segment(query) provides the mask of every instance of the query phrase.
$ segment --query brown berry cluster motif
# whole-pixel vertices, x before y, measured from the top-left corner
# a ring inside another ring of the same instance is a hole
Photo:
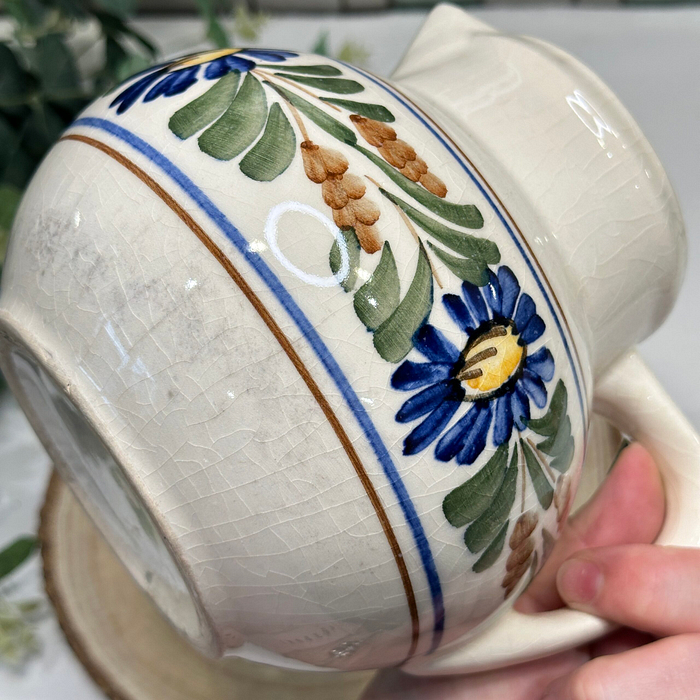
[[[500,264],[500,253],[494,241],[468,233],[482,228],[485,221],[476,205],[450,202],[446,183],[401,135],[394,114],[384,105],[344,97],[365,92],[365,87],[335,64],[300,65],[294,52],[253,49],[230,49],[189,56],[151,69],[120,91],[110,104],[121,115],[137,103],[181,94],[203,79],[212,86],[172,114],[168,127],[182,141],[196,136],[200,151],[220,161],[237,161],[241,174],[260,183],[273,182],[300,156],[306,178],[319,187],[339,232],[329,251],[329,265],[341,288],[352,297],[355,314],[371,334],[375,350],[385,361],[399,364],[390,381],[394,389],[411,393],[395,417],[400,423],[419,421],[404,440],[404,454],[415,454],[433,445],[436,460],[472,466],[492,441],[492,456],[444,499],[443,510],[449,524],[464,529],[464,543],[477,558],[471,569],[478,574],[499,561],[511,528],[503,589],[506,596],[547,556],[555,537],[542,526],[538,509],[526,508],[528,490],[535,493],[542,511],[555,505],[560,528],[568,511],[571,492],[567,471],[575,454],[565,386],[561,378],[550,396],[545,384],[554,379],[554,358],[541,339],[546,325],[510,268]],[[379,230],[383,206],[393,207],[416,242],[418,257],[412,280],[403,294],[392,249]],[[440,301],[465,337],[462,349],[455,346],[428,321],[433,307],[433,280],[442,288],[435,270],[436,259],[461,283],[460,294],[444,293]],[[350,151],[363,155],[368,171],[352,173],[347,155]],[[358,286],[358,268],[378,256],[371,276]],[[520,483],[520,516],[512,515]],[[531,417],[531,405],[546,412],[538,418]],[[426,362],[404,359],[410,353]]]

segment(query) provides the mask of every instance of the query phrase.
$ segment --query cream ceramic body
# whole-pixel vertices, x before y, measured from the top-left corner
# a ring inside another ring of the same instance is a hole
[[[501,36],[453,7],[436,8],[390,84],[328,58],[249,51],[192,58],[131,80],[89,107],[42,164],[19,211],[1,287],[0,334],[3,369],[49,452],[134,576],[178,627],[202,650],[300,667],[355,669],[394,665],[471,635],[509,606],[548,553],[579,479],[595,376],[661,322],[675,298],[684,261],[683,223],[666,177],[638,128],[606,88],[572,59],[537,41]],[[205,135],[233,99],[234,89],[250,91],[243,120]],[[203,111],[187,106],[218,84],[223,107],[195,130]],[[460,437],[453,426],[471,410],[477,426]],[[254,135],[239,154],[223,151],[247,129]],[[129,106],[124,91],[150,75],[152,80]],[[415,395],[429,388],[442,397],[420,409]],[[369,106],[386,122],[349,119]],[[458,323],[473,290],[471,328]],[[263,91],[267,103],[258,129],[254,102]],[[264,123],[282,144],[270,156]],[[458,489],[477,473],[485,481],[474,491]],[[487,281],[465,290],[458,272]],[[352,219],[357,239],[335,227]],[[475,492],[490,494],[484,505],[473,502]],[[445,425],[428,432],[426,418]],[[497,342],[496,354],[476,357]]]

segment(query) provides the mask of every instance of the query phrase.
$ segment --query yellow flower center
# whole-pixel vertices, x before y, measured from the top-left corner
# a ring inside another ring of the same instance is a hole
[[[171,64],[170,70],[180,69],[193,66],[200,65],[207,62],[213,61],[224,56],[238,53],[241,49],[221,49],[200,53],[185,57]]]
[[[486,329],[469,343],[462,354],[464,364],[456,377],[464,383],[467,391],[466,400],[476,400],[494,394],[511,378],[521,365],[525,356],[526,348],[518,344],[518,335],[513,333],[513,325],[499,324]]]

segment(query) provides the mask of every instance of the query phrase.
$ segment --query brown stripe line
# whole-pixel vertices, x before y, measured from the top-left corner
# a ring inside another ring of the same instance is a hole
[[[180,219],[195,235],[219,263],[247,298],[287,355],[324,413],[346,453],[374,509],[391,549],[404,588],[411,619],[412,637],[407,659],[415,654],[419,636],[419,620],[416,599],[412,584],[401,549],[379,497],[350,439],[323,393],[289,340],[255,292],[221,249],[178,202],[141,168],[122,154],[101,141],[83,135],[69,134],[60,139],[81,142],[101,151],[122,165],[152,190]]]

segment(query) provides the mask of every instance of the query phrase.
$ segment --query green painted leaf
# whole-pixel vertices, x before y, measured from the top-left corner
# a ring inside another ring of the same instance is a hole
[[[487,268],[472,260],[451,255],[428,241],[428,245],[435,253],[438,258],[459,278],[467,281],[477,286],[483,286],[487,284],[489,279]]]
[[[237,156],[249,146],[255,140],[262,130],[265,124],[267,116],[267,103],[264,89],[258,80],[249,72],[246,76],[241,87],[233,101],[221,117],[200,136],[198,142],[201,150],[214,158],[227,161]]]
[[[432,307],[433,299],[432,271],[424,248],[422,243],[419,248],[419,255],[415,274],[410,286],[403,299],[395,310],[377,329],[374,335],[374,346],[382,358],[390,362],[398,362],[406,356],[413,346],[413,338],[414,334],[427,318]]]
[[[299,66],[292,66],[284,64],[284,72],[290,73],[330,77],[342,75],[342,71],[334,66],[323,64]],[[258,64],[259,68],[268,69],[280,71],[280,64]]]
[[[352,145],[356,144],[356,136],[355,132],[338,121],[325,112],[301,97],[277,85],[268,82],[264,83],[277,91],[281,96],[293,105],[321,128],[339,141]]]
[[[38,545],[36,538],[32,537],[23,537],[16,540],[0,552],[0,579],[6,576],[22,564],[36,549]]]
[[[268,182],[273,180],[286,170],[293,160],[296,150],[296,138],[293,129],[279,103],[274,103],[270,110],[266,126],[261,138],[246,154],[241,161],[240,168],[243,173],[250,178],[259,181]]]
[[[538,444],[538,449],[553,458],[550,461],[550,466],[555,469],[563,473],[567,471],[571,464],[574,453],[574,440],[571,431],[571,423],[568,415],[565,415],[559,426],[557,433]]]
[[[341,231],[347,247],[349,263],[349,271],[347,276],[340,283],[345,292],[350,292],[354,288],[357,278],[357,272],[360,262],[360,246],[359,241],[353,229]],[[337,240],[334,240],[329,256],[329,262],[331,270],[335,276],[341,268],[342,261],[340,249]],[[398,302],[398,293],[397,295],[397,304]]]
[[[536,456],[528,444],[521,439],[520,444],[524,454],[528,471],[539,501],[542,508],[546,510],[551,506],[554,494],[554,490],[546,476]]]
[[[463,257],[473,260],[480,266],[495,265],[500,261],[500,253],[497,246],[493,241],[455,230],[431,218],[390,192],[380,188],[380,193],[405,212],[407,216],[425,231],[438,241]],[[474,209],[475,223],[482,222],[479,226],[474,225],[470,228],[480,228],[483,224],[483,220],[477,208],[473,205],[463,205]]]
[[[337,98],[321,97],[323,101],[340,107],[347,110],[374,120],[384,122],[395,122],[395,116],[383,105],[359,102]]]
[[[411,197],[434,213],[455,224],[474,229],[483,227],[483,218],[476,205],[464,205],[451,203],[435,195],[406,177],[396,169],[381,158],[357,143],[352,143],[353,147],[364,155],[375,165],[385,173],[388,177]]]
[[[558,430],[562,417],[566,414],[568,398],[566,388],[563,381],[560,379],[557,384],[551,399],[549,408],[547,412],[542,418],[536,419],[531,419],[527,421],[527,427],[542,436],[553,436]]]
[[[364,87],[359,83],[353,80],[338,78],[312,77],[299,75],[291,73],[277,72],[276,75],[313,88],[319,90],[336,94],[354,94],[363,91]]]
[[[231,104],[235,96],[240,78],[240,71],[232,71],[220,79],[206,92],[174,113],[169,120],[169,127],[173,133],[183,140],[188,138],[207,126],[221,115]]]
[[[400,284],[394,256],[389,243],[385,241],[382,251],[381,258],[370,279],[358,289],[354,296],[353,303],[356,314],[369,331],[375,331],[389,318],[398,307],[400,300]]]
[[[473,554],[482,550],[497,537],[504,523],[508,519],[515,500],[518,472],[517,455],[518,451],[516,447],[513,452],[508,469],[498,492],[490,505],[465,531],[464,540],[468,548]]]
[[[504,479],[508,458],[508,443],[503,443],[488,461],[475,475],[453,490],[444,498],[442,507],[445,517],[452,526],[461,527],[471,522],[481,515],[491,503],[495,497]]]
[[[494,539],[484,551],[480,558],[475,563],[471,569],[476,573],[480,573],[491,567],[498,560],[503,548],[510,520],[508,520],[503,525]]]

